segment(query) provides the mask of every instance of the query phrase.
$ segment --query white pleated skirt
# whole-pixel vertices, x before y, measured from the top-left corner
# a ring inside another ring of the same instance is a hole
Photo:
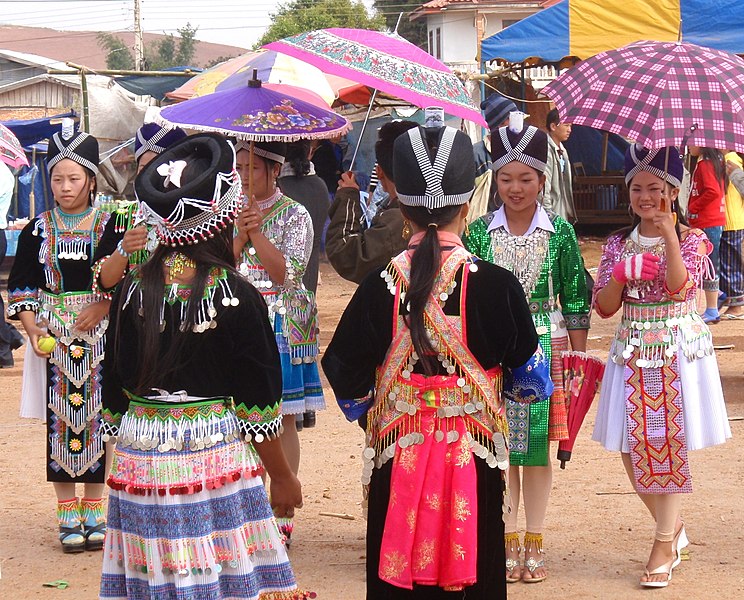
[[[719,371],[715,354],[690,360],[678,349],[677,362],[680,372],[680,384],[682,399],[682,410],[687,450],[696,450],[724,443],[731,435],[721,384]],[[606,366],[601,388],[597,414],[592,439],[601,443],[607,450],[629,453],[626,405],[625,365],[619,364],[609,360]]]

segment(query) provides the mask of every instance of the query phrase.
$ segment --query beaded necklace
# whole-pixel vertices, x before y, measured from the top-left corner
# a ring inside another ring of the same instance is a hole
[[[628,241],[626,243],[626,247],[629,247],[630,251],[635,254],[646,252],[652,253],[658,256],[664,256],[664,242],[663,237],[648,237],[641,235],[638,227],[636,227],[628,237]]]
[[[53,208],[56,216],[66,229],[71,231],[76,230],[85,219],[93,210],[93,206],[88,206],[87,209],[80,213],[73,214],[64,212],[61,208],[57,207]]]
[[[494,263],[512,272],[518,279],[528,300],[531,298],[543,267],[549,246],[550,232],[538,228],[528,235],[524,236],[518,236],[510,234],[503,226],[490,231]]]
[[[257,201],[260,210],[265,213],[268,210],[272,208],[282,195],[281,189],[276,188],[273,194],[267,198],[263,200]]]

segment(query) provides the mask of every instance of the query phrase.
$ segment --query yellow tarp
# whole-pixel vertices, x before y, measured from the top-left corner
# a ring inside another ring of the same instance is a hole
[[[639,40],[674,41],[678,39],[680,24],[680,0],[619,0],[611,3],[592,0],[571,0],[569,4],[570,44],[570,54],[584,59],[603,51],[618,48]]]

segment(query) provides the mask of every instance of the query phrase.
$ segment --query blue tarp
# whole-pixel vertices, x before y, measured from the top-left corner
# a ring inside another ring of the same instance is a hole
[[[136,76],[116,77],[116,83],[131,92],[138,95],[148,95],[159,100],[165,100],[165,94],[176,89],[188,81],[190,77],[175,75],[171,77],[165,76],[157,76],[140,75]],[[202,72],[202,68],[194,67],[182,66],[180,67],[174,67],[164,70],[178,72],[191,71],[195,74]]]
[[[570,137],[564,144],[569,155],[572,164],[579,162],[583,164],[585,175],[590,176],[598,176],[609,173],[616,173],[621,174],[624,170],[624,156],[629,143],[620,136],[610,133],[608,141],[606,171],[602,173],[602,158],[601,154],[604,132],[589,127],[578,125],[573,125]]]
[[[556,63],[571,55],[570,46],[569,0],[564,0],[526,18],[483,40],[481,49],[482,61],[501,59],[514,63],[520,63],[532,58],[551,63]],[[682,41],[744,55],[744,3],[740,0],[680,0],[680,7],[682,27]],[[602,24],[596,24],[600,31]]]
[[[58,121],[65,117],[73,117],[74,113],[71,112],[46,118],[29,120],[20,120],[4,121],[1,123],[10,129],[19,140],[20,144],[25,147],[50,137],[56,132],[61,130],[61,121],[52,125],[51,121]]]
[[[18,182],[16,190],[16,200],[11,204],[10,216],[14,218],[26,218],[34,216],[53,207],[53,201],[45,162],[47,145],[38,143],[42,140],[46,140],[61,129],[61,119],[65,117],[74,117],[72,112],[42,119],[7,121],[3,122],[18,138],[24,148],[30,167],[22,167],[17,173]],[[33,177],[34,199],[34,215],[30,215],[31,170],[33,166],[34,149],[36,149],[35,163],[37,171]],[[57,121],[53,125],[50,121]]]

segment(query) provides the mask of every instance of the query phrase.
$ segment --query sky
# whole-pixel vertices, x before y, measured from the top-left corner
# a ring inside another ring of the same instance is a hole
[[[250,49],[270,24],[269,14],[286,0],[141,0],[142,22],[143,31],[155,33],[177,33],[177,29],[189,24],[198,28],[197,39],[210,42],[221,43]],[[110,31],[133,30],[133,0],[34,0],[10,1],[0,0],[0,23],[40,27],[49,27],[61,30],[105,30]],[[373,0],[365,0],[366,5],[371,6]]]

